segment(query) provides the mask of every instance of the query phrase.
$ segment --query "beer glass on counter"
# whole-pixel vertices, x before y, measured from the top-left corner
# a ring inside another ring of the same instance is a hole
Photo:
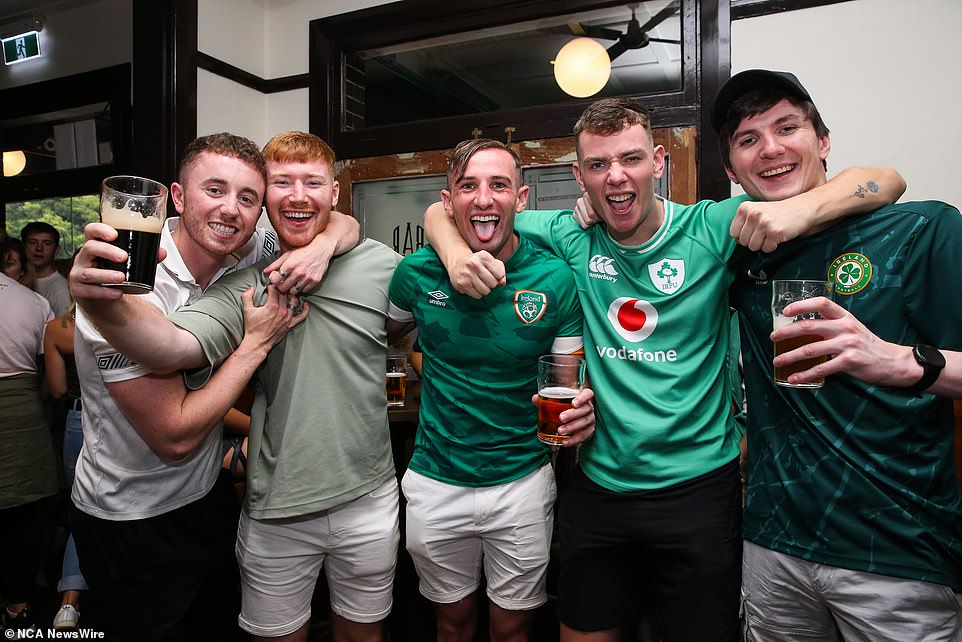
[[[814,313],[790,317],[786,317],[783,312],[785,307],[794,302],[819,296],[831,298],[833,290],[833,283],[829,281],[811,280],[773,280],[773,288],[772,309],[774,330],[794,322],[809,319],[821,318],[819,314]],[[824,384],[824,377],[806,383],[794,384],[788,382],[788,377],[792,374],[806,370],[828,360],[828,355],[802,360],[788,366],[774,367],[774,382],[780,386],[795,388],[821,388]],[[774,346],[774,357],[793,350],[808,344],[822,340],[820,335],[805,335],[776,342]]]
[[[388,406],[403,406],[405,402],[407,367],[407,361],[406,356],[400,356],[390,355],[387,357],[386,380],[386,397]]]
[[[101,221],[117,230],[118,238],[112,243],[127,252],[127,260],[122,262],[101,261],[102,268],[120,271],[126,275],[122,283],[104,283],[103,287],[112,287],[131,294],[144,294],[152,291],[162,228],[166,217],[166,205],[168,190],[163,184],[149,179],[131,176],[114,176],[103,179],[101,196]]]
[[[563,423],[560,418],[560,414],[571,407],[573,399],[584,386],[586,365],[582,354],[550,354],[539,357],[538,370],[538,421],[537,438],[544,443],[553,446],[563,444],[568,436],[558,434],[558,427]]]

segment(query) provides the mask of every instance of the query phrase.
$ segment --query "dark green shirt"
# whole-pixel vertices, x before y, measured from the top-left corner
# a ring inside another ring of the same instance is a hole
[[[522,239],[505,265],[507,282],[478,301],[455,292],[435,251],[428,246],[406,257],[397,268],[390,285],[391,317],[402,321],[415,320],[423,353],[423,372],[419,424],[410,468],[428,477],[460,486],[480,487],[506,483],[526,475],[547,462],[549,449],[536,438],[537,413],[530,399],[537,391],[537,357],[552,352],[570,352],[581,346],[582,315],[571,271],[560,259]]]
[[[744,536],[757,544],[804,559],[838,567],[943,584],[962,591],[962,509],[954,465],[952,400],[867,384],[844,374],[831,375],[820,390],[777,388],[772,381],[771,279],[832,279],[837,290],[833,298],[883,340],[904,345],[928,343],[950,350],[962,350],[962,273],[958,269],[962,248],[962,217],[956,209],[938,202],[896,204],[846,221],[821,234],[786,243],[774,253],[756,256],[738,278],[732,294],[740,315],[748,407],[749,470]]]

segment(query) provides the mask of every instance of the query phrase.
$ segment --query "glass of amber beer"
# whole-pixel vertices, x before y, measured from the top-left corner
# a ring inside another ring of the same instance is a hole
[[[387,358],[386,379],[386,397],[388,406],[403,406],[405,402],[406,386],[407,364],[406,356],[389,355]]]
[[[149,179],[131,176],[114,176],[103,179],[101,196],[101,221],[116,229],[118,238],[112,243],[127,252],[127,259],[122,262],[101,261],[101,267],[123,272],[126,278],[120,283],[104,283],[104,287],[112,287],[131,294],[144,294],[152,291],[157,264],[157,254],[160,243],[162,227],[166,217],[167,188],[163,184]]]
[[[538,421],[537,438],[544,443],[553,446],[563,444],[568,435],[558,435],[558,427],[563,423],[560,418],[560,414],[571,407],[573,399],[584,386],[585,374],[585,360],[581,354],[550,354],[539,357],[538,370]]]
[[[831,298],[833,290],[833,283],[829,281],[811,280],[773,280],[773,288],[772,309],[774,330],[794,322],[808,319],[821,318],[819,314],[814,313],[790,317],[786,317],[783,312],[785,307],[794,302],[819,296]],[[788,377],[792,374],[806,370],[828,360],[828,355],[809,359],[802,360],[788,366],[774,367],[774,380],[777,385],[794,388],[821,388],[824,384],[824,377],[805,383],[793,384],[788,382]],[[806,335],[776,342],[774,346],[774,357],[822,339],[819,335]]]

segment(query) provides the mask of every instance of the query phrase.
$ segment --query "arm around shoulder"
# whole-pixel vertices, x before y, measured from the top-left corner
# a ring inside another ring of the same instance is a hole
[[[811,232],[816,232],[828,224],[852,214],[865,213],[896,202],[906,190],[906,182],[899,172],[893,168],[872,166],[854,166],[844,170],[825,184],[797,198],[808,196],[812,206],[814,215]]]

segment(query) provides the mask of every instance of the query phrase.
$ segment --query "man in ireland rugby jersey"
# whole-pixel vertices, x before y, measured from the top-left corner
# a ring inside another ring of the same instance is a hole
[[[776,251],[751,257],[735,282],[732,298],[740,314],[748,406],[748,475],[743,576],[746,637],[750,640],[957,640],[962,638],[962,509],[953,460],[953,397],[962,396],[962,278],[957,267],[962,241],[962,217],[956,209],[938,201],[894,204],[841,222],[817,234],[783,243]],[[735,75],[720,90],[711,113],[730,178],[757,200],[777,200],[817,189],[826,182],[825,160],[830,150],[829,133],[808,92],[793,74],[751,69]],[[785,312],[794,316],[818,311],[825,319],[796,322],[772,334],[771,279],[828,279],[834,283],[834,302],[824,298],[792,304]],[[778,357],[778,364],[827,355],[832,359],[789,378],[795,384],[830,375],[818,391],[777,387],[772,380],[772,341],[803,335],[823,336],[823,340]]]
[[[582,315],[572,274],[559,258],[519,237],[514,231],[514,215],[525,207],[528,189],[522,182],[520,159],[510,147],[492,139],[462,141],[454,150],[447,170],[448,188],[441,192],[445,210],[466,243],[475,250],[485,250],[505,263],[507,284],[477,301],[453,289],[438,255],[428,246],[405,258],[396,270],[390,287],[392,321],[417,325],[424,357],[419,426],[412,458],[401,484],[406,500],[407,548],[414,560],[423,594],[434,603],[439,641],[475,639],[482,563],[486,582],[490,639],[495,642],[525,641],[534,609],[546,601],[545,581],[551,543],[556,490],[547,447],[536,438],[537,413],[530,400],[537,389],[538,356],[548,353],[571,353],[582,351]],[[575,399],[574,408],[562,414],[567,446],[582,442],[593,430],[592,392],[584,389]]]
[[[738,262],[751,249],[772,249],[779,243],[849,211],[867,210],[901,194],[890,189],[893,180],[855,169],[816,190],[781,203],[751,203],[745,198],[683,206],[655,196],[654,182],[665,169],[665,149],[653,144],[648,111],[634,101],[620,98],[599,100],[588,107],[574,128],[578,156],[572,171],[604,223],[584,232],[568,212],[520,214],[517,230],[564,259],[574,274],[585,315],[585,350],[597,399],[597,431],[581,450],[579,468],[562,499],[559,521],[561,548],[560,613],[562,640],[618,640],[622,629],[635,619],[643,590],[655,592],[656,622],[662,640],[732,640],[737,636],[741,563],[741,485],[726,363],[729,343],[728,291]],[[499,283],[500,268],[490,255],[470,254],[436,210],[427,217],[427,235],[453,273],[452,280],[482,294]],[[868,176],[883,187],[862,200],[849,197]]]

